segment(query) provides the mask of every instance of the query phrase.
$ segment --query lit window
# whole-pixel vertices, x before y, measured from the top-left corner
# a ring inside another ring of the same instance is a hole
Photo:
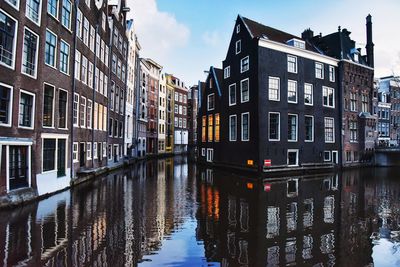
[[[212,142],[213,140],[213,115],[209,115],[208,118],[208,142]]]
[[[218,142],[220,141],[220,116],[218,112],[216,115],[215,113],[215,141]]]

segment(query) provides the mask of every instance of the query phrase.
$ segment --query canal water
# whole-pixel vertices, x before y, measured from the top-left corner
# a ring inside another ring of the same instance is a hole
[[[181,157],[139,163],[133,167],[113,173],[96,180],[30,205],[10,211],[0,211],[0,266],[226,266],[400,266],[400,169],[368,169],[352,170],[337,174],[298,177],[261,183],[242,175],[202,168]]]

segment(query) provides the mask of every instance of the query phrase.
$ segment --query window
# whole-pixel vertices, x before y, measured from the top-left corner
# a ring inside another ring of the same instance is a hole
[[[109,126],[108,133],[111,138],[113,135],[113,119],[111,118],[109,118]]]
[[[229,87],[229,106],[235,105],[236,103],[236,84],[231,84]]]
[[[119,137],[122,138],[123,136],[123,123],[121,120],[119,123]]]
[[[214,110],[215,106],[215,94],[209,94],[207,100],[207,109],[208,111],[213,110]]]
[[[182,118],[179,118],[179,127],[182,128]]]
[[[236,27],[236,33],[239,33],[240,31],[240,25],[239,23]]]
[[[244,141],[249,141],[250,122],[249,118],[249,114],[248,112],[246,113],[242,113],[241,118],[241,140]]]
[[[81,77],[81,81],[85,84],[87,84],[87,73],[88,63],[88,59],[84,56],[82,54],[82,64]],[[76,70],[79,71],[81,70]]]
[[[25,146],[9,146],[9,157],[8,166],[9,164],[8,171],[9,175],[8,179],[9,183],[9,190],[12,190],[24,187],[30,186],[30,180],[28,180],[30,177],[30,171],[28,162],[32,161],[29,157],[30,155],[31,147]]]
[[[297,166],[299,165],[298,160],[298,152],[300,152],[296,149],[288,149],[287,156],[287,165],[290,166]]]
[[[295,142],[297,141],[297,132],[298,116],[295,114],[288,114],[288,141]]]
[[[324,77],[324,72],[323,68],[324,68],[323,64],[321,63],[316,62],[315,65],[315,77],[321,79],[325,78]]]
[[[333,109],[335,105],[334,102],[334,90],[333,88],[325,87],[324,85],[323,90],[323,106],[328,107],[332,107]]]
[[[56,18],[58,18],[58,0],[48,0],[47,11],[49,14]]]
[[[213,140],[213,115],[208,115],[208,142],[212,142]]]
[[[206,151],[205,148],[202,148],[201,151],[201,155],[204,156],[206,155]]]
[[[280,100],[280,79],[276,77],[269,77],[269,82],[268,86],[269,90],[268,92],[269,96],[269,100],[278,101]]]
[[[314,117],[312,116],[305,116],[305,141],[308,142],[313,142],[314,140]]]
[[[235,45],[236,49],[235,47],[236,54],[239,54],[241,51],[241,40],[237,40],[239,41],[236,41],[236,47]]]
[[[87,83],[90,88],[93,88],[93,75],[94,67],[93,62],[92,64],[89,60],[88,62],[88,80],[87,78],[88,82]]]
[[[15,63],[15,55],[16,55],[15,51],[16,47],[17,21],[7,15],[7,14],[0,10],[0,37],[1,35],[0,42],[0,64],[14,69]]]
[[[179,112],[179,107],[176,103],[174,106],[174,110],[175,114],[178,114]]]
[[[213,151],[214,153],[213,149],[211,149],[207,148],[207,162],[212,162],[213,160]]]
[[[202,142],[206,142],[206,130],[207,120],[206,116],[203,116],[202,119]]]
[[[0,83],[0,126],[11,126],[12,102],[12,87],[9,86],[4,84]]]
[[[89,35],[90,27],[88,19],[85,17],[84,16],[83,25],[83,41],[85,45],[89,47]]]
[[[62,16],[61,20],[63,27],[64,25],[67,29],[71,29],[71,17],[72,5],[70,1],[68,0],[63,0],[62,7]]]
[[[80,98],[78,94],[75,93],[74,95],[73,112],[73,125],[77,127],[78,125],[78,121],[79,105],[79,98]]]
[[[60,71],[68,75],[69,73],[69,60],[70,48],[68,44],[64,41],[61,41],[60,46]]]
[[[241,103],[248,102],[249,100],[249,80],[248,78],[246,79],[241,81]]]
[[[36,78],[37,70],[37,57],[39,41],[39,36],[34,33],[26,28],[25,27],[24,34],[23,52],[22,69],[22,73],[26,74],[35,78]]]
[[[355,93],[350,93],[350,110],[353,111],[357,111],[357,94]]]
[[[357,142],[357,122],[355,121],[351,121],[349,122],[350,136],[350,142]]]
[[[362,112],[369,112],[369,104],[368,95],[366,94],[362,94]]]
[[[97,147],[98,149],[97,144],[95,141],[93,144],[93,158],[96,159],[98,158],[98,152]],[[101,144],[100,142],[99,144]]]
[[[107,157],[107,152],[106,148],[107,148],[106,142],[103,142],[103,158],[106,157]]]
[[[116,73],[118,78],[121,79],[121,70],[122,64],[120,59],[118,59],[117,69],[117,73]]]
[[[95,91],[97,91],[98,93],[99,89],[99,70],[97,66],[95,69],[94,85],[95,89]]]
[[[331,151],[324,151],[324,160],[325,162],[329,162],[332,161],[331,156]]]
[[[280,113],[274,112],[270,112],[269,115],[269,140],[272,141],[279,141],[280,139]]]
[[[82,39],[82,31],[83,19],[83,15],[81,11],[81,10],[78,9],[77,11],[76,26],[76,34],[78,38]]]
[[[46,64],[52,67],[56,67],[56,54],[57,38],[55,34],[48,30],[46,30],[46,35],[45,54],[45,64]]]
[[[53,122],[54,114],[53,116],[54,106],[54,93],[55,89],[52,85],[45,84],[44,87],[43,109],[43,127],[53,127]]]
[[[103,63],[104,61],[105,44],[104,40],[101,40],[100,51],[100,59]]]
[[[329,81],[331,82],[335,82],[335,68],[333,66],[329,66]]]
[[[60,88],[59,92],[58,105],[58,127],[64,129],[68,128],[67,127],[67,109],[68,105],[67,104],[68,99],[68,95],[67,91],[61,90]]]
[[[75,50],[75,79],[80,80],[80,76],[81,72],[80,73],[81,67],[81,53],[77,50]]]
[[[92,148],[92,144],[91,142],[87,142],[87,160],[91,160],[92,158],[92,153],[91,153],[92,151],[91,146]]]
[[[242,73],[249,70],[249,56],[244,57],[246,58],[241,59],[241,73]]]
[[[86,98],[82,96],[81,95],[80,104],[80,113],[79,117],[80,121],[80,127],[83,127],[83,129],[86,125]]]
[[[214,130],[215,134],[215,142],[219,142],[220,140],[220,114],[218,113],[216,114],[215,115],[215,132]]]
[[[174,126],[177,127],[178,127],[179,123],[178,125],[178,119],[176,116],[174,119]]]
[[[227,66],[224,70],[224,79],[226,79],[230,77],[230,66]]]
[[[93,122],[94,124],[93,128],[96,130],[100,129],[98,127],[98,118],[102,116],[98,116],[99,114],[99,104],[96,102],[95,101],[94,108],[94,118]]]
[[[92,101],[88,99],[87,104],[87,128],[91,129],[92,127]]]
[[[34,114],[35,96],[34,94],[24,91],[20,91],[19,113],[19,126],[21,127],[33,129],[34,127]]]
[[[79,147],[77,142],[74,142],[73,145],[73,162],[78,162],[78,147]]]
[[[326,117],[324,120],[325,128],[325,142],[328,143],[334,143],[334,120],[335,119]]]
[[[26,16],[31,20],[37,24],[40,24],[41,7],[41,3],[40,0],[27,0],[26,3]]]
[[[56,139],[43,139],[43,172],[55,170],[55,160],[56,156],[55,151],[56,153]]]
[[[313,85],[311,84],[305,83],[304,86],[304,101],[305,105],[313,105]]]
[[[288,103],[297,103],[297,82],[295,81],[289,80],[288,83]]]
[[[115,54],[113,52],[112,59],[112,71],[115,75],[117,71],[117,58]]]
[[[94,52],[95,36],[95,29],[91,24],[90,29],[89,45],[91,51]]]
[[[288,55],[287,58],[288,72],[295,73],[297,73],[297,58],[296,56]]]
[[[230,115],[229,118],[229,141],[236,141],[237,139],[237,116],[235,115]]]

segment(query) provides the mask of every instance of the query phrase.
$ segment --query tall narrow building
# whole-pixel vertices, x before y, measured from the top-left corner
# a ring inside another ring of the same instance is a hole
[[[167,103],[166,99],[167,95],[166,94],[166,77],[164,73],[163,72],[160,76],[159,87],[159,94],[158,115],[158,154],[165,154],[166,138],[166,103]]]

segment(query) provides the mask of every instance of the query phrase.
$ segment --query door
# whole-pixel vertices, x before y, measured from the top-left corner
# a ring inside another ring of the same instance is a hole
[[[86,147],[85,143],[80,143],[80,160],[79,158],[80,163],[80,167],[84,167],[85,165],[86,160],[85,145]]]
[[[57,177],[62,177],[66,175],[66,140],[64,139],[58,139],[58,143],[57,168]]]
[[[114,145],[114,162],[118,162],[118,146],[116,145]]]

